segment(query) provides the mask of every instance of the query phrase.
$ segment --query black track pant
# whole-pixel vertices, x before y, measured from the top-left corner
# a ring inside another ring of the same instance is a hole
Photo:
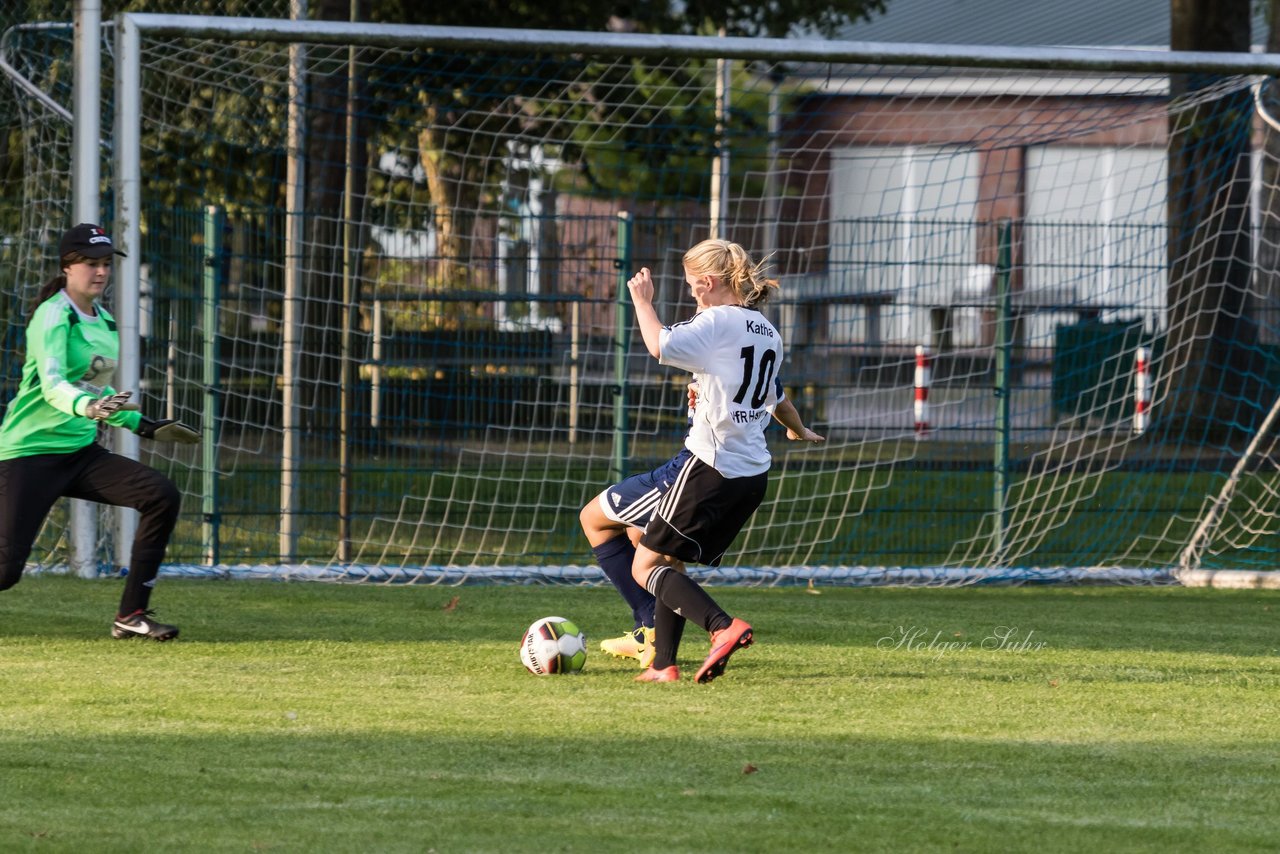
[[[174,484],[163,474],[139,462],[110,452],[95,443],[73,453],[33,455],[0,461],[0,591],[18,584],[38,532],[58,497],[68,497],[133,508],[141,513],[131,552],[129,571],[119,611],[122,616],[147,607],[150,593],[179,513],[181,496]]]

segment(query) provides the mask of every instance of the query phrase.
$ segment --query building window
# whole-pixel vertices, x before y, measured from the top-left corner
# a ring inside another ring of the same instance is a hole
[[[831,307],[831,341],[875,340],[902,345],[929,344],[931,337],[931,310],[953,303],[964,289],[976,254],[974,218],[978,195],[978,156],[971,148],[910,146],[902,147],[855,147],[831,152],[831,243],[828,285],[835,294],[866,294],[868,302],[879,301],[877,306],[850,304]],[[867,330],[869,316],[882,324],[879,330]],[[891,307],[882,302],[892,298]]]

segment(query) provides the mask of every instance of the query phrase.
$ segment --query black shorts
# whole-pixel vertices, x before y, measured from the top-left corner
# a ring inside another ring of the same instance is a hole
[[[718,566],[724,554],[764,498],[768,481],[768,473],[739,478],[727,478],[695,457],[690,457],[657,508],[641,539],[641,543],[653,551],[678,558],[684,562]]]

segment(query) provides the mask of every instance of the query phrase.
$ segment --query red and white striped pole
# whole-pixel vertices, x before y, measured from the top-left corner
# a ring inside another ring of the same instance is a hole
[[[930,426],[928,420],[928,396],[931,379],[931,371],[926,348],[921,345],[917,345],[915,352],[916,359],[914,377],[914,426],[917,439],[921,438],[929,432]]]
[[[1149,371],[1148,352],[1146,348],[1140,347],[1136,349],[1135,366],[1135,405],[1133,421],[1133,431],[1135,435],[1141,435],[1147,428],[1149,421],[1149,410],[1151,394],[1151,389]]]

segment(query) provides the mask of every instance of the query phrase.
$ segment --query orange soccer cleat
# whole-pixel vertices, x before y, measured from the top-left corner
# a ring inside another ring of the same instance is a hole
[[[742,620],[734,618],[729,626],[712,634],[710,652],[695,677],[697,683],[707,683],[723,674],[729,657],[738,650],[751,645],[753,641],[753,630],[751,625]]]
[[[675,682],[679,680],[680,676],[678,667],[673,665],[663,669],[657,669],[650,667],[634,678],[636,682]]]

